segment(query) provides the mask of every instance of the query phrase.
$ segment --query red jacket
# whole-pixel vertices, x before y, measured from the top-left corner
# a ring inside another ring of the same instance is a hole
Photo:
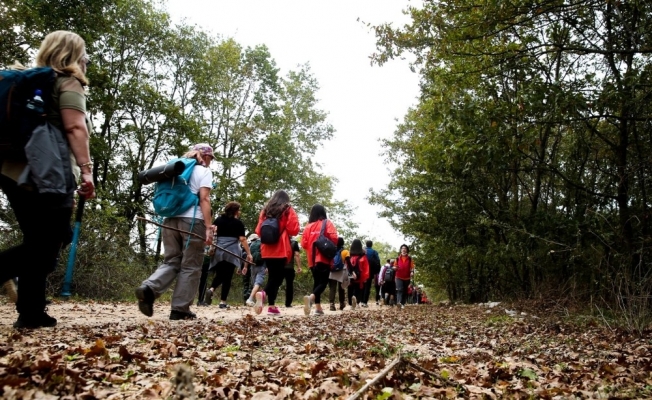
[[[313,263],[313,244],[319,236],[323,221],[321,220],[311,223],[309,223],[305,226],[301,240],[301,245],[306,251],[308,263],[311,269],[317,263],[323,263],[328,265],[332,265],[333,261],[325,258],[316,250],[315,259]],[[335,244],[337,244],[337,231],[331,220],[327,220],[324,235]]]
[[[363,255],[356,255],[354,256],[350,256],[352,265],[357,266],[360,272],[359,278],[355,280],[355,283],[358,283],[360,288],[363,288],[370,275],[369,263],[367,257]]]
[[[399,279],[406,280],[411,280],[411,273],[414,268],[414,264],[412,259],[409,255],[405,257],[399,255],[397,259],[395,264],[398,268],[395,277]]]
[[[290,207],[284,211],[279,220],[279,228],[281,232],[281,235],[277,243],[273,244],[265,244],[261,243],[261,255],[263,259],[268,258],[286,258],[286,262],[290,261],[293,255],[291,244],[289,238],[298,234],[299,230],[299,224],[297,215],[295,211],[292,207]],[[260,236],[260,231],[262,223],[266,218],[265,213],[261,211],[255,232]]]

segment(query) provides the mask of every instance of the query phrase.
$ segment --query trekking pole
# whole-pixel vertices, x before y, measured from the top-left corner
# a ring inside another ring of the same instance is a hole
[[[167,229],[187,234],[194,237],[201,239],[202,241],[206,241],[204,237],[195,233],[187,231],[157,223],[157,222],[149,220],[143,217],[135,217],[138,219],[152,224],[160,227],[164,229]],[[227,253],[236,257],[243,262],[253,265],[256,263],[250,262],[243,258],[239,255],[224,248],[215,244],[211,244],[216,248]]]
[[[67,267],[61,293],[62,298],[71,296],[71,288],[74,265],[76,257],[77,247],[79,236],[82,217],[85,204],[85,197],[81,195],[77,207],[73,232],[73,236],[70,250],[68,258]]]

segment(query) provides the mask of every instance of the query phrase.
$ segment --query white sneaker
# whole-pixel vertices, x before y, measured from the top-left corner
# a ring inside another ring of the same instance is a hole
[[[357,305],[357,300],[355,296],[352,296],[351,303],[351,309],[354,310],[356,309]]]
[[[255,301],[250,298],[248,300],[247,298],[246,305],[252,307],[256,304]]]
[[[260,291],[256,293],[255,298],[256,296],[256,301],[254,304],[254,312],[259,315],[262,312],[266,295],[265,291]]]

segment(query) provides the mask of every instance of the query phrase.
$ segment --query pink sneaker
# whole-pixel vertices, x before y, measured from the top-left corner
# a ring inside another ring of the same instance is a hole
[[[268,314],[276,314],[276,315],[280,314],[280,310],[275,306],[269,306],[268,309]]]
[[[263,310],[263,306],[266,296],[265,291],[261,291],[256,293],[255,298],[256,296],[256,302],[254,306],[254,312],[259,315],[262,311]]]

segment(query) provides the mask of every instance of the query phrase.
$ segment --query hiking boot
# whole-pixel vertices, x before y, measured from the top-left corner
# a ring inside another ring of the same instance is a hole
[[[330,311],[336,311],[336,308],[334,303],[331,303],[330,306]]]
[[[220,309],[225,309],[230,308],[228,304],[224,303],[220,303],[219,306]]]
[[[155,297],[154,293],[152,289],[145,285],[142,285],[135,290],[135,294],[138,300],[138,306],[140,311],[145,315],[152,318],[153,312],[153,305]]]
[[[199,302],[198,301],[197,306],[202,306],[204,307],[209,305],[207,304],[206,303],[202,301],[203,302]]]
[[[354,310],[356,309],[357,305],[357,300],[355,296],[352,296],[351,303],[351,309]]]
[[[210,305],[212,302],[213,291],[209,289],[207,289],[205,293],[204,300],[204,302],[208,305]]]
[[[255,298],[256,296],[256,301],[254,305],[254,311],[257,315],[261,314],[264,306],[264,302],[266,297],[266,293],[263,291],[261,291],[256,293]]]
[[[268,314],[272,314],[276,315],[280,314],[280,310],[275,306],[269,306],[268,309]]]
[[[53,327],[57,325],[57,320],[49,315],[44,311],[35,315],[27,315],[24,313],[20,314],[15,323],[14,321],[13,327],[17,329],[34,329],[42,327]]]
[[[360,306],[364,308],[367,308],[368,307],[367,303],[361,303],[361,305]]]
[[[339,308],[340,310],[344,310],[346,305],[344,304],[346,303],[340,303],[340,307]]]
[[[171,310],[171,312],[169,318],[171,320],[187,320],[196,319],[197,317],[195,313],[190,312],[186,312],[175,310]]]
[[[324,311],[322,309],[319,309],[315,310],[315,315],[324,315]]]

